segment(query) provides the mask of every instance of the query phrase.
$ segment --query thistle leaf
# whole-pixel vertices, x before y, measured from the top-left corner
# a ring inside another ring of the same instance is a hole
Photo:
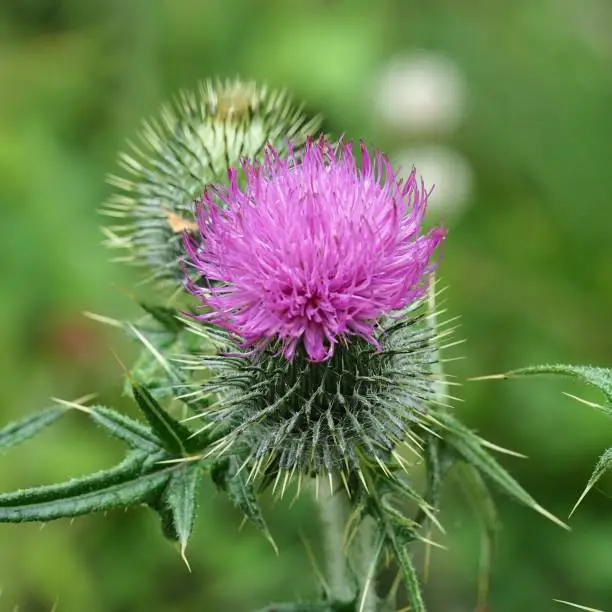
[[[252,482],[247,482],[247,470],[238,471],[238,463],[236,458],[228,458],[216,462],[211,471],[211,476],[217,487],[226,493],[233,505],[239,509],[247,520],[263,533],[278,555],[278,550],[262,514],[261,509],[254,491]]]
[[[198,413],[200,413],[212,402],[208,397],[193,393],[192,389],[188,386],[186,376],[164,355],[173,354],[179,354],[191,356],[196,350],[199,354],[202,350],[202,346],[197,347],[190,344],[195,342],[196,336],[192,333],[186,332],[172,335],[169,340],[166,332],[161,333],[150,330],[146,330],[135,324],[126,324],[125,329],[140,342],[143,348],[138,360],[132,371],[135,379],[149,381],[149,386],[154,382],[158,385],[164,385],[163,394],[179,400]]]
[[[381,499],[378,483],[370,482],[368,488],[370,492],[369,498],[371,515],[379,526],[381,531],[382,543],[391,549],[399,568],[401,579],[406,589],[411,612],[425,612],[426,608],[423,600],[417,574],[407,549],[409,544],[418,536],[417,532],[419,524],[401,519],[399,513]],[[406,485],[409,492],[410,487]]]
[[[131,506],[144,501],[161,488],[176,468],[159,468],[155,457],[148,456],[144,453],[133,453],[120,464],[114,468],[56,485],[50,485],[17,491],[0,496],[0,522],[21,522],[44,521],[77,516],[90,513]]]
[[[190,439],[192,436],[192,432],[168,414],[146,388],[136,382],[132,382],[132,389],[134,397],[144,415],[150,424],[152,429],[161,442],[165,449],[171,454],[176,457],[187,456],[190,445]]]
[[[487,486],[479,472],[471,465],[461,462],[456,462],[454,472],[467,499],[474,511],[481,525],[482,535],[482,544],[478,593],[478,610],[485,610],[488,594],[492,557],[497,535],[500,525],[495,504]]]
[[[570,518],[588,493],[595,485],[604,473],[610,469],[612,469],[612,448],[608,448],[600,457],[583,492],[570,513]]]
[[[189,464],[181,467],[172,475],[162,495],[163,501],[170,512],[173,528],[181,548],[181,555],[189,568],[185,555],[185,551],[191,534],[197,510],[197,496],[200,472],[200,466],[196,464]]]
[[[471,465],[494,482],[505,492],[509,495],[565,529],[569,529],[568,526],[541,506],[536,501],[484,448],[476,434],[460,423],[449,414],[440,412],[436,417],[445,427],[444,439],[464,461]]]
[[[595,387],[605,396],[607,403],[612,404],[612,370],[606,368],[586,366],[556,364],[554,365],[541,365],[533,366],[512,370],[504,374],[481,377],[474,380],[497,379],[506,379],[526,376],[539,375],[562,375],[577,378],[590,385]],[[594,405],[602,410],[606,414],[612,417],[612,407]]]
[[[403,580],[407,593],[411,612],[425,612],[426,610],[421,591],[417,574],[409,554],[406,546],[399,541],[395,536],[389,538],[397,562],[402,574]]]
[[[30,415],[20,420],[9,424],[0,431],[0,452],[5,451],[16,445],[26,441],[54,422],[65,413],[65,409],[61,407],[52,407]]]
[[[576,378],[596,388],[605,396],[607,406],[582,399],[568,393],[565,394],[600,411],[605,415],[612,418],[612,369],[598,367],[560,364],[553,365],[540,365],[512,370],[504,374],[480,377],[476,380],[491,379],[504,379],[534,375],[562,375]],[[583,492],[569,514],[570,518],[587,494],[606,471],[612,467],[612,447],[604,452],[598,461],[592,474]]]
[[[152,431],[143,424],[114,410],[101,406],[85,406],[70,402],[63,402],[59,401],[67,406],[71,406],[88,414],[91,419],[113,436],[123,441],[131,448],[135,450],[140,450],[148,452],[154,452],[162,450],[162,445],[160,440],[154,435]]]
[[[176,335],[185,329],[185,325],[178,316],[178,312],[174,309],[164,306],[150,304],[146,302],[140,301],[137,303],[148,313],[169,333]]]

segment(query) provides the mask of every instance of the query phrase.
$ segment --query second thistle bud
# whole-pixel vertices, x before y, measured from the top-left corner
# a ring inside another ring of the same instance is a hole
[[[174,103],[163,108],[159,118],[145,122],[138,145],[132,145],[132,152],[120,155],[123,176],[110,176],[109,181],[117,190],[105,205],[103,212],[117,221],[105,229],[107,246],[124,250],[122,259],[148,268],[152,279],[176,283],[182,280],[183,274],[179,260],[182,254],[181,237],[184,231],[196,233],[193,211],[193,201],[201,196],[206,185],[226,182],[228,168],[239,163],[242,158],[259,159],[267,143],[273,144],[282,156],[288,143],[299,150],[307,138],[319,128],[319,118],[309,118],[283,93],[238,80],[214,83],[207,81],[196,92],[182,92]]]

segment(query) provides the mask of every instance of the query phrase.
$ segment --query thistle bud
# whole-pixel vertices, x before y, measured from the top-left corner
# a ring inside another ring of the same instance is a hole
[[[107,247],[125,249],[126,255],[118,259],[150,268],[151,279],[175,283],[184,278],[179,259],[182,254],[181,237],[183,232],[198,233],[193,212],[193,201],[201,196],[205,185],[226,182],[228,168],[239,163],[240,159],[259,159],[266,144],[272,144],[280,155],[285,155],[288,143],[297,150],[303,145],[307,136],[316,132],[320,122],[318,118],[307,118],[284,92],[270,90],[252,83],[236,80],[213,83],[209,81],[202,84],[197,92],[182,92],[174,102],[163,107],[159,118],[144,123],[139,144],[130,146],[133,152],[120,154],[119,162],[124,172],[123,176],[111,176],[108,181],[117,189],[103,208],[103,213],[116,219],[117,223],[104,229]]]

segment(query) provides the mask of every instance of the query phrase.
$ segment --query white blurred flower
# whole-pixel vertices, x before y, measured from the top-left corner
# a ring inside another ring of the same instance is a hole
[[[461,120],[466,100],[466,86],[464,78],[457,66],[452,60],[442,55],[431,53],[420,53],[400,56],[391,59],[384,67],[374,91],[374,104],[379,118],[391,128],[412,132],[435,131],[435,132],[455,130]]]
[[[426,147],[406,149],[392,156],[394,167],[399,168],[401,176],[407,177],[414,166],[418,175],[422,176],[427,188],[435,187],[428,203],[428,210],[436,214],[448,216],[455,216],[462,212],[468,203],[472,193],[473,175],[469,162],[459,153],[447,147],[439,146],[426,146]]]

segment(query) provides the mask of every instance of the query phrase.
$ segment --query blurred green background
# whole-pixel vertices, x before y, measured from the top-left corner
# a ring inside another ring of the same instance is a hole
[[[460,315],[463,345],[452,350],[450,372],[462,379],[538,362],[612,363],[612,36],[612,6],[608,0],[427,1],[219,0],[3,0],[0,7],[0,258],[3,267],[0,306],[0,392],[3,422],[48,405],[51,395],[70,399],[98,390],[102,401],[130,409],[120,395],[121,370],[110,349],[129,362],[135,350],[119,335],[82,317],[85,310],[121,317],[132,310],[126,294],[139,276],[114,263],[101,245],[97,208],[109,193],[104,174],[114,171],[116,153],[166,98],[206,77],[240,75],[286,88],[326,119],[325,130],[376,144],[405,166],[415,162],[428,183],[436,182],[431,209],[450,229],[442,267],[449,315]],[[188,553],[194,570],[189,575],[176,550],[161,538],[156,520],[142,509],[46,525],[0,526],[0,611],[81,612],[249,611],[274,599],[310,595],[314,576],[301,539],[316,538],[316,515],[308,502],[271,506],[267,516],[282,553],[278,559],[263,538],[246,526],[239,534],[240,517],[210,490],[202,497],[201,516]],[[561,394],[562,389],[594,400],[596,396],[568,381],[465,382],[457,412],[491,441],[527,454],[530,458],[501,460],[549,510],[565,518],[577,498],[599,453],[612,442],[612,426],[601,416]],[[612,481],[604,479],[571,520],[571,534],[505,499],[499,499],[504,525],[494,563],[489,609],[497,612],[562,610],[553,597],[612,610]],[[76,414],[0,461],[0,489],[45,483],[113,464],[122,450]],[[470,612],[475,606],[479,540],[470,511],[450,486],[445,502],[448,551],[435,551],[426,590],[432,612]]]

